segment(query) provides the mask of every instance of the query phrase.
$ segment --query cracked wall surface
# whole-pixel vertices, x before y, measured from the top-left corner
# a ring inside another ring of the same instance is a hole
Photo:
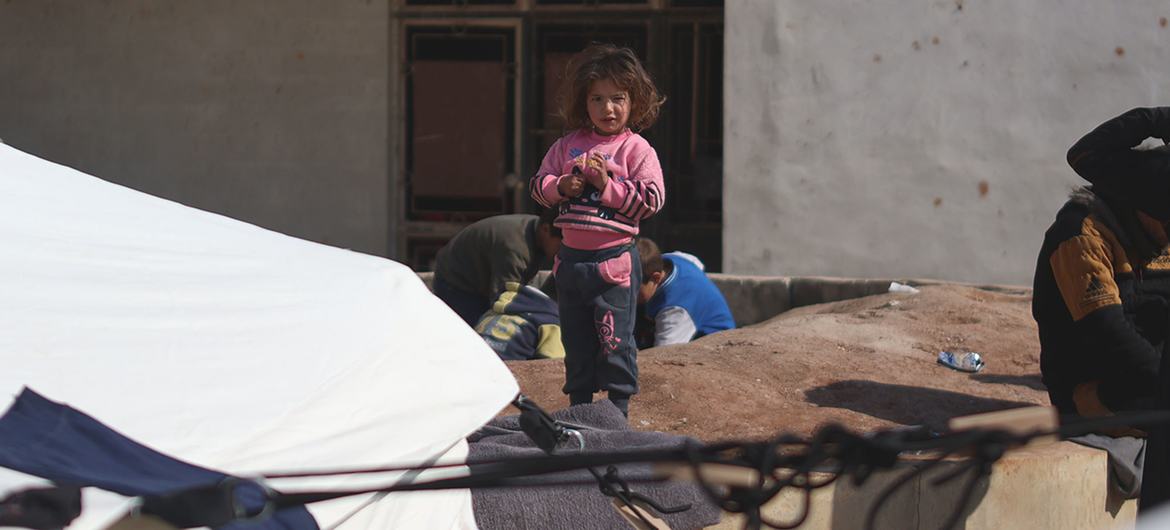
[[[1042,235],[1071,188],[1081,182],[1064,161],[1066,149],[1097,124],[1135,106],[1170,105],[1170,27],[1170,8],[1164,2],[1141,0],[1120,6],[1047,0],[1028,2],[954,0],[910,3],[887,0],[820,2],[757,0],[726,4],[724,273],[791,276],[906,277],[1030,285]]]

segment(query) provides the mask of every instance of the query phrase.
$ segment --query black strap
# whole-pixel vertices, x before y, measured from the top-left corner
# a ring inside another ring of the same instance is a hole
[[[520,410],[519,422],[521,429],[533,443],[547,454],[552,454],[558,444],[566,440],[568,435],[564,428],[545,411],[528,398],[521,394],[513,401],[513,405]]]
[[[180,491],[166,495],[143,497],[140,513],[155,516],[179,528],[211,527],[216,528],[235,521],[263,518],[273,511],[274,506],[271,502],[272,493],[254,482],[230,477],[218,484]],[[242,497],[247,497],[255,502],[249,503],[260,506],[256,509],[250,511],[244,507]]]

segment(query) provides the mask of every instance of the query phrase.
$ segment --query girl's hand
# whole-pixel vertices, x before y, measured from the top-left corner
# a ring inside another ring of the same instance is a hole
[[[566,163],[562,170],[566,175],[579,175],[585,178],[585,174],[588,170],[588,154],[584,153]]]
[[[575,174],[568,174],[560,177],[558,181],[558,190],[563,196],[572,197],[578,197],[583,192],[585,180]]]
[[[584,169],[584,173],[589,183],[600,191],[604,191],[608,184],[609,179],[606,161],[603,155],[599,153],[593,152],[586,161],[586,166]]]

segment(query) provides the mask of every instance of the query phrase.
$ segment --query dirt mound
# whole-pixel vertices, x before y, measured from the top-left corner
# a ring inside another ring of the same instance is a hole
[[[639,352],[641,391],[631,402],[631,425],[636,429],[680,433],[708,441],[727,439],[762,439],[783,431],[806,435],[825,422],[837,421],[859,431],[921,423],[938,429],[949,417],[1049,402],[1039,377],[1039,350],[1036,328],[1030,314],[1031,291],[992,290],[952,285],[925,286],[918,294],[886,294],[795,309],[760,324],[709,336],[689,344],[650,349]],[[564,363],[554,360],[508,362],[523,392],[551,411],[569,404],[561,391]],[[980,352],[987,365],[978,375],[959,372],[935,363],[940,350]]]

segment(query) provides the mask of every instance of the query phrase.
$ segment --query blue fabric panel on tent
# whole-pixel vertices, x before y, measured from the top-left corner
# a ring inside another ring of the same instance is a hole
[[[0,466],[65,485],[90,486],[133,497],[159,496],[220,484],[228,475],[189,464],[160,453],[124,436],[84,413],[65,405],[51,401],[26,387],[0,420]],[[304,507],[278,510],[269,518],[252,522],[236,522],[221,527],[228,530],[317,530],[319,526]],[[262,500],[262,490],[252,482],[250,487],[240,487],[235,490],[237,498],[250,510],[259,510]]]

